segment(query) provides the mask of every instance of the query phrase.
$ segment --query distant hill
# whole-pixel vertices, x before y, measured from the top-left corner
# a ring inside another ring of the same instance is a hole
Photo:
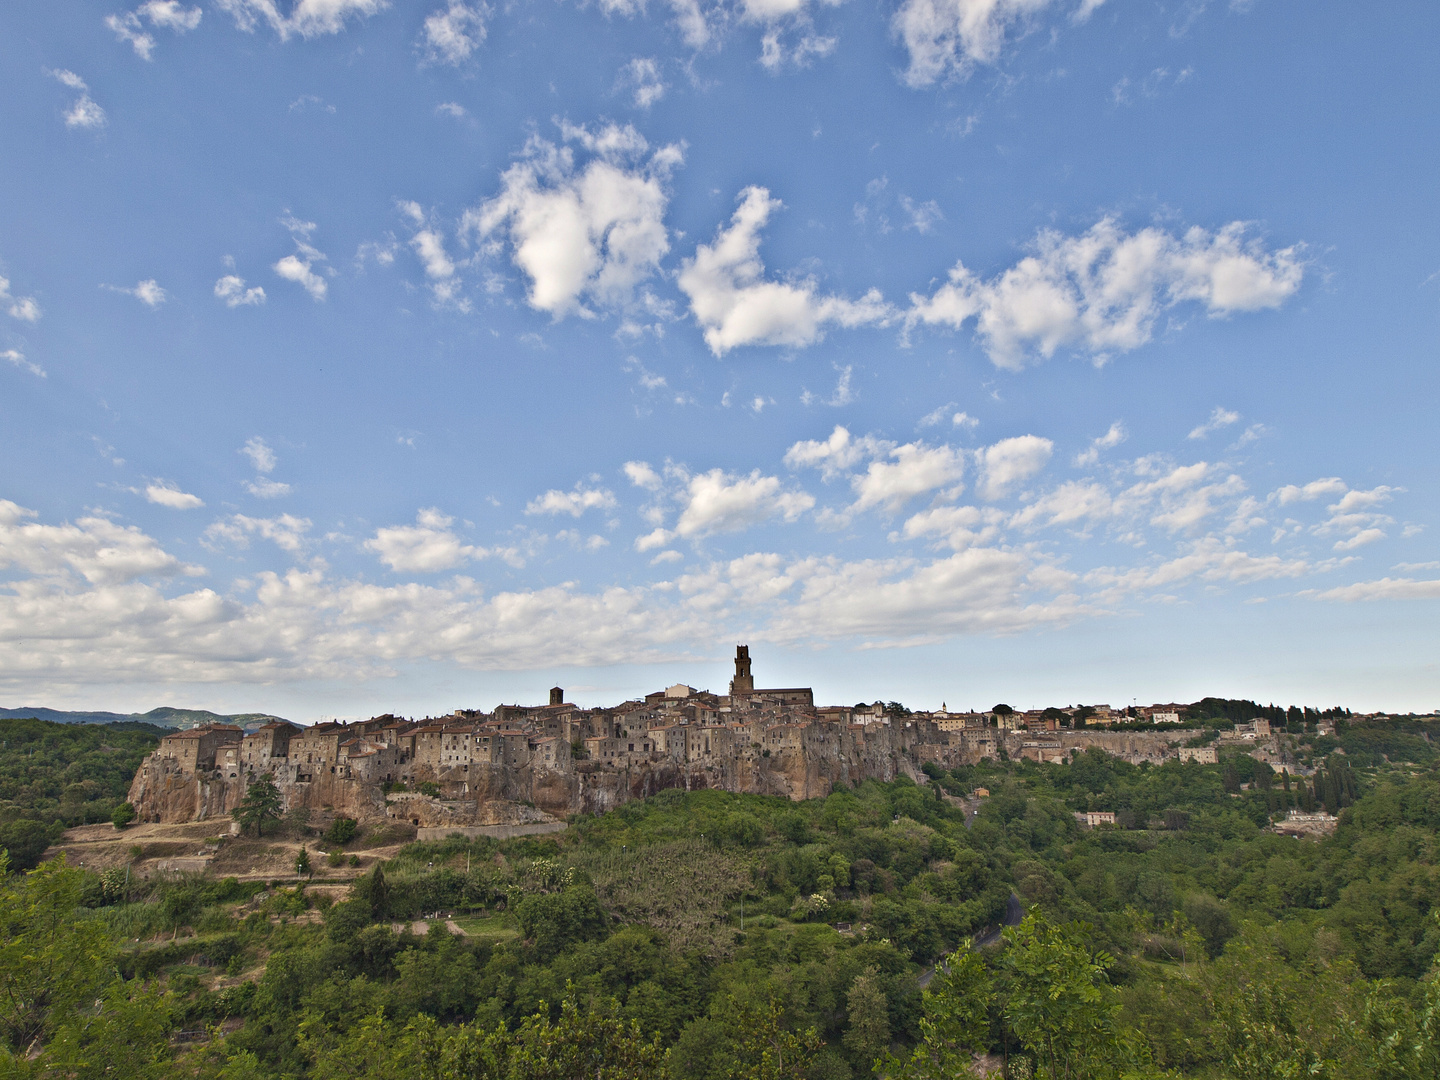
[[[41,707],[27,708],[0,708],[0,719],[33,718],[67,724],[110,724],[122,722],[139,722],[176,729],[188,728],[196,724],[224,723],[242,726],[265,723],[283,718],[268,714],[252,713],[225,715],[203,710],[190,710],[167,707],[160,707],[145,713],[122,714],[113,712],[64,711]]]

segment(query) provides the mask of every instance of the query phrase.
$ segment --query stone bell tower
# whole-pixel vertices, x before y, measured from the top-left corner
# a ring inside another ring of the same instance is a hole
[[[739,645],[736,650],[735,665],[735,674],[730,684],[730,693],[731,697],[751,694],[754,690],[754,682],[751,670],[751,662],[747,645]]]

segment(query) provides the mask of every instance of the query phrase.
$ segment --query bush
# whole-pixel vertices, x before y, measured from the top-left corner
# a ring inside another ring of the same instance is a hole
[[[122,829],[134,821],[137,815],[136,810],[130,802],[123,802],[117,806],[111,815],[111,821],[116,829]]]
[[[358,822],[353,818],[342,816],[337,816],[324,834],[324,839],[327,843],[343,846],[356,836]]]

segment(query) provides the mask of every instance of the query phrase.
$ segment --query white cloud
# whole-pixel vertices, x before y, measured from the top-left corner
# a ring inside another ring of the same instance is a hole
[[[8,500],[0,500],[0,567],[12,567],[43,578],[63,577],[74,573],[93,585],[119,584],[142,577],[198,573],[200,569],[183,564],[137,528],[121,526],[101,516],[82,517],[73,524],[53,526],[26,521],[37,514]]]
[[[887,322],[893,311],[873,288],[857,302],[837,296],[819,296],[814,281],[782,282],[764,280],[764,267],[758,254],[760,232],[772,212],[781,206],[764,187],[752,186],[741,192],[740,203],[727,228],[721,228],[712,244],[699,245],[694,256],[684,262],[677,280],[713,354],[719,356],[740,345],[807,346],[819,340],[828,324],[850,327]]]
[[[144,30],[136,13],[126,13],[122,15],[111,14],[104,19],[105,24],[116,36],[117,40],[131,45],[136,55],[145,60],[150,62],[155,44],[155,38]]]
[[[249,439],[238,452],[246,456],[251,462],[256,471],[262,473],[272,472],[278,464],[278,459],[272,448],[270,448],[263,438],[256,436]]]
[[[134,297],[152,309],[156,308],[168,299],[168,293],[164,288],[160,287],[155,279],[141,280],[133,289],[107,285],[101,287],[110,291]]]
[[[945,445],[930,447],[918,442],[893,447],[888,453],[888,460],[871,461],[865,473],[851,479],[857,498],[852,510],[857,512],[879,507],[889,514],[897,513],[911,498],[942,488],[949,488],[944,494],[951,498],[958,496],[962,489],[960,481],[964,471],[963,453]]]
[[[1203,439],[1214,432],[1241,420],[1240,413],[1216,406],[1205,423],[1199,425],[1190,431],[1187,438],[1191,440]]]
[[[923,235],[930,233],[937,223],[944,220],[944,215],[935,200],[929,200],[923,203],[917,203],[908,196],[900,196],[900,205],[911,219],[906,228],[913,229]]]
[[[784,462],[790,469],[819,468],[824,479],[829,480],[850,471],[862,461],[888,453],[896,445],[867,435],[856,440],[843,426],[837,425],[826,440],[805,440],[793,444],[785,454]]]
[[[315,302],[319,302],[325,299],[328,289],[326,280],[312,269],[315,264],[327,262],[327,257],[309,242],[317,227],[315,223],[303,221],[288,214],[280,221],[291,234],[296,247],[296,253],[283,258],[274,264],[273,269],[278,276],[301,285]]]
[[[622,88],[629,90],[635,107],[648,110],[652,106],[662,100],[668,89],[661,76],[658,63],[652,58],[635,57],[621,68],[617,82],[617,89]]]
[[[765,614],[764,634],[767,639],[786,642],[858,638],[868,644],[916,644],[958,634],[1003,633],[1068,621],[1084,610],[1074,597],[1052,594],[1071,579],[1021,553],[976,547],[932,562],[898,559],[845,562],[833,557],[786,561],[776,554],[755,553],[679,578],[678,586],[688,605],[711,616],[732,607],[750,607]]]
[[[486,557],[489,553],[482,548],[464,544],[452,530],[453,518],[442,513],[436,508],[419,510],[416,525],[379,528],[374,537],[364,543],[365,549],[374,553],[393,571],[428,573],[452,569],[470,560]]]
[[[814,497],[800,490],[784,491],[780,479],[754,470],[748,476],[731,474],[717,468],[689,478],[682,493],[678,497],[683,507],[673,534],[688,539],[719,533],[737,532],[777,517],[791,523],[815,505]]]
[[[303,551],[308,541],[306,534],[312,526],[310,519],[284,514],[274,518],[256,518],[237,513],[214,522],[205,530],[204,541],[210,548],[216,548],[223,542],[242,548],[248,548],[251,538],[256,536],[274,543],[283,550],[293,554]]]
[[[1045,494],[1016,513],[1011,520],[1012,526],[1026,528],[1038,525],[1070,525],[1079,522],[1104,520],[1113,516],[1116,512],[1114,499],[1108,489],[1095,481],[1067,481],[1054,490]]]
[[[216,6],[232,15],[238,28],[247,33],[253,32],[258,24],[268,25],[284,42],[296,35],[308,39],[322,35],[340,33],[349,17],[368,17],[389,7],[389,0],[293,0],[289,16],[282,14],[277,0],[216,0]]]
[[[1276,555],[1254,556],[1235,547],[1233,541],[1228,542],[1214,537],[1205,537],[1182,545],[1182,555],[1156,564],[1122,570],[1103,568],[1085,574],[1084,582],[1107,591],[1110,599],[1173,588],[1193,578],[1213,582],[1246,583],[1303,576],[1314,568],[1303,559],[1286,559]]]
[[[42,378],[48,377],[46,371],[39,365],[27,359],[21,352],[13,348],[0,351],[0,359],[3,359],[20,369]]]
[[[1105,434],[1094,439],[1086,450],[1077,455],[1074,460],[1074,464],[1078,467],[1085,467],[1096,463],[1099,459],[1101,452],[1115,447],[1126,440],[1127,433],[1122,421],[1115,421]]]
[[[1055,0],[904,0],[892,19],[892,31],[903,43],[909,55],[909,66],[903,80],[912,87],[926,86],[946,77],[965,77],[978,64],[995,64],[1011,31],[1024,31],[1034,17],[1054,4]],[[1081,0],[1072,13],[1074,21],[1084,21],[1104,0]]]
[[[198,28],[203,15],[201,7],[186,8],[177,0],[147,0],[132,12],[107,16],[105,23],[122,43],[130,44],[138,56],[147,61],[151,60],[155,42],[154,37],[143,30],[142,19],[148,20],[152,27],[168,28],[178,35]]]
[[[509,239],[512,261],[529,280],[529,304],[558,318],[571,314],[593,315],[586,302],[609,308],[631,305],[637,288],[653,274],[671,246],[663,220],[668,200],[666,185],[671,170],[683,161],[683,146],[673,143],[650,153],[646,140],[631,126],[608,125],[595,131],[562,123],[562,146],[533,136],[520,159],[503,173],[501,193],[465,214],[462,236],[472,229],[482,238]],[[583,167],[577,167],[572,142],[591,156]]]
[[[10,291],[10,280],[0,275],[0,303],[11,317],[21,321],[34,323],[41,317],[41,311],[37,302],[34,297],[17,297],[12,295]]]
[[[470,6],[460,0],[450,0],[447,7],[435,10],[425,19],[419,46],[422,50],[425,62],[434,64],[443,63],[457,66],[465,62],[485,40],[487,31],[485,21],[488,11],[482,5]]]
[[[648,463],[639,461],[630,461],[623,464],[623,470],[632,485],[653,491],[658,490],[662,484],[662,478]]]
[[[264,499],[283,497],[291,493],[293,487],[289,484],[264,477],[258,477],[253,481],[244,482],[245,489],[253,496]]]
[[[173,509],[193,509],[203,507],[205,503],[198,496],[184,492],[170,482],[158,480],[146,486],[144,493],[148,502]]]
[[[1108,216],[1080,236],[1066,237],[1052,230],[1041,230],[1032,246],[1034,253],[986,282],[957,262],[947,281],[928,297],[912,293],[906,328],[922,324],[959,328],[973,318],[987,354],[998,367],[1016,370],[1065,346],[1084,351],[1101,363],[1114,353],[1134,350],[1152,339],[1155,321],[1163,311],[1187,301],[1201,304],[1212,317],[1277,307],[1298,290],[1304,271],[1299,246],[1267,253],[1258,241],[1246,241],[1244,223],[1234,222],[1213,233],[1196,226],[1178,238],[1152,226],[1128,235]]]
[[[1339,478],[1331,477],[1312,481],[1302,486],[1286,485],[1276,490],[1273,497],[1283,506],[1300,501],[1311,501],[1324,497],[1342,494],[1348,490],[1348,486]]]
[[[572,491],[566,492],[553,489],[533,499],[526,505],[525,513],[531,515],[547,514],[551,515],[566,514],[578,518],[590,509],[611,509],[617,504],[612,492],[602,489],[587,489],[578,483]]]
[[[976,452],[977,462],[982,474],[978,489],[983,499],[994,500],[1005,497],[1013,487],[1038,473],[1048,462],[1053,452],[1052,440],[1033,435],[1025,435],[1002,440],[991,446]]]
[[[63,115],[67,127],[76,128],[98,128],[104,126],[107,119],[105,111],[90,97],[88,86],[80,76],[70,70],[59,69],[47,71],[51,76],[72,90],[78,91],[80,95]]]
[[[1387,577],[1378,580],[1355,583],[1318,592],[1309,592],[1302,594],[1318,600],[1354,602],[1385,600],[1440,599],[1440,580],[1419,580],[1408,578],[1394,579]]]
[[[445,102],[436,106],[435,110],[437,114],[446,115],[456,119],[463,119],[469,115],[464,106],[457,102]]]
[[[239,276],[231,274],[222,277],[216,281],[213,294],[231,308],[248,305],[259,305],[265,302],[266,296],[263,288],[259,286],[247,288],[245,280]]]
[[[847,365],[839,369],[839,377],[833,393],[827,398],[822,398],[806,389],[801,396],[802,403],[808,406],[818,403],[832,407],[841,407],[851,404],[857,400],[858,396],[852,387],[852,366]]]

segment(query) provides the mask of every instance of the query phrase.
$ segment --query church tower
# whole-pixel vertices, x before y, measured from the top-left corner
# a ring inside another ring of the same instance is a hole
[[[730,684],[730,693],[731,697],[747,695],[754,692],[754,681],[751,672],[751,664],[748,645],[739,645],[736,650],[735,665],[735,675]]]

